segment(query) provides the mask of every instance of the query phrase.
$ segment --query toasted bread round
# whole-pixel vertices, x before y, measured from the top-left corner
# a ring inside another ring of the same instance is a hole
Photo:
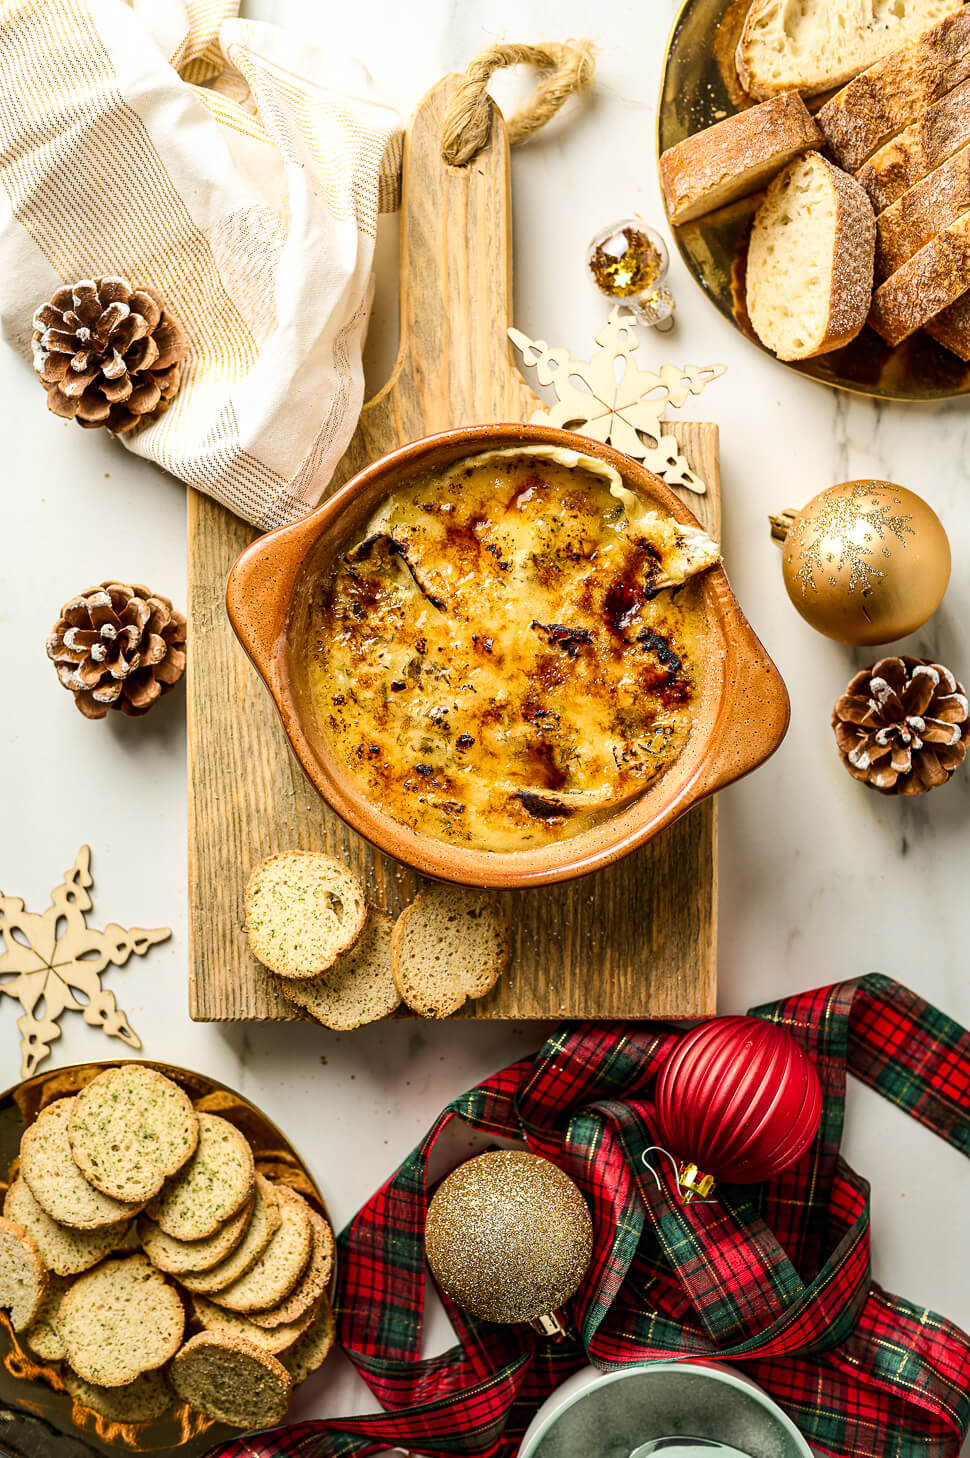
[[[316,976],[333,965],[339,956],[355,944],[366,924],[367,908],[361,883],[340,863],[320,852],[290,852],[271,856],[256,867],[249,878],[245,895],[246,928],[252,951],[259,961],[281,976],[298,979]]]
[[[73,1097],[59,1100],[45,1108],[24,1134],[21,1143],[20,1172],[36,1201],[49,1216],[60,1224],[83,1230],[98,1230],[131,1219],[141,1207],[140,1202],[133,1203],[115,1200],[87,1182],[74,1160],[69,1139],[69,1125],[75,1102]]]
[[[21,1225],[0,1215],[0,1307],[9,1311],[12,1325],[16,1331],[26,1330],[35,1322],[41,1310],[48,1287],[48,1277],[35,1240]]]
[[[273,1427],[285,1416],[292,1389],[292,1382],[288,1372],[276,1358],[254,1344],[226,1333],[204,1332],[190,1338],[171,1364],[170,1377],[177,1394],[189,1405],[206,1416],[243,1429]]]
[[[495,897],[486,891],[449,885],[427,886],[399,916],[392,935],[392,964],[394,980],[401,997],[414,1011],[425,1017],[443,1018],[458,1010],[468,998],[479,999],[492,989],[509,962],[510,945],[506,918]]]
[[[293,1322],[267,1330],[256,1325],[246,1316],[225,1310],[204,1296],[192,1297],[194,1313],[198,1321],[206,1330],[230,1334],[251,1342],[262,1349],[276,1355],[290,1347],[311,1325],[316,1315],[316,1308],[312,1307],[299,1318]]]
[[[143,1203],[158,1193],[165,1180],[179,1171],[195,1152],[199,1136],[199,1120],[187,1095],[177,1084],[153,1068],[134,1063],[107,1069],[77,1095],[70,1114],[69,1137],[74,1159],[87,1181],[114,1199]]]
[[[307,1267],[310,1259],[312,1243],[311,1209],[296,1191],[278,1184],[277,1191],[280,1202],[281,1224],[263,1253],[246,1274],[226,1288],[212,1293],[212,1299],[225,1309],[246,1314],[277,1306],[293,1291]]]
[[[303,1335],[280,1355],[280,1360],[289,1373],[295,1386],[299,1384],[322,1365],[334,1345],[336,1330],[335,1316],[328,1300],[325,1295],[321,1301],[319,1310],[312,1324]]]
[[[45,1266],[51,1271],[62,1276],[79,1274],[93,1267],[107,1254],[118,1248],[130,1228],[130,1221],[93,1230],[80,1230],[62,1225],[51,1218],[36,1200],[23,1178],[18,1178],[9,1189],[4,1200],[3,1213],[26,1229],[34,1238]]]
[[[157,1269],[180,1278],[184,1274],[198,1274],[210,1270],[235,1251],[243,1241],[252,1218],[255,1200],[254,1194],[240,1210],[207,1238],[189,1241],[174,1239],[161,1230],[155,1222],[146,1216],[142,1217],[138,1225],[141,1246]]]
[[[255,1326],[268,1330],[291,1325],[316,1306],[320,1298],[326,1291],[333,1269],[334,1239],[329,1223],[311,1208],[312,1247],[309,1265],[292,1293],[280,1304],[266,1311],[252,1313],[250,1319]]]
[[[68,1368],[64,1373],[65,1387],[76,1402],[112,1422],[140,1423],[157,1420],[173,1406],[173,1393],[163,1373],[159,1371],[145,1373],[123,1387],[104,1387],[88,1382]]]
[[[398,1007],[400,1000],[391,969],[390,950],[394,919],[385,913],[370,909],[364,930],[356,944],[346,952],[325,972],[315,977],[300,980],[281,978],[277,984],[287,1000],[309,1012],[313,1018],[325,1026],[337,1030],[351,1030],[389,1015]]]
[[[61,1300],[72,1283],[71,1279],[49,1273],[47,1290],[37,1315],[31,1325],[23,1334],[24,1343],[36,1357],[45,1362],[61,1362],[66,1355],[65,1348],[57,1327],[57,1317]]]
[[[251,1217],[242,1241],[234,1251],[216,1265],[199,1273],[184,1273],[180,1275],[181,1283],[192,1293],[208,1294],[228,1287],[249,1271],[265,1250],[281,1225],[281,1204],[277,1190],[263,1175],[257,1173],[255,1181],[255,1198]]]
[[[80,1378],[103,1387],[123,1387],[142,1374],[160,1368],[179,1350],[184,1332],[185,1313],[179,1294],[142,1254],[108,1261],[76,1280],[61,1301],[57,1323],[70,1365]]]
[[[185,1241],[201,1240],[215,1234],[224,1223],[238,1213],[251,1197],[255,1175],[252,1150],[244,1135],[224,1118],[208,1113],[198,1113],[199,1141],[193,1156],[150,1204],[149,1213],[163,1232],[174,1239]]]

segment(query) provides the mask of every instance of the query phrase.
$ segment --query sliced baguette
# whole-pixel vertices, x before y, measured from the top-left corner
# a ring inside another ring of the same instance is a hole
[[[815,95],[840,85],[912,40],[941,19],[957,10],[963,0],[801,0],[794,6],[790,0],[752,0],[736,52],[736,65],[741,84],[751,97],[761,98],[794,88],[804,95]]]
[[[19,1178],[10,1186],[3,1203],[3,1215],[22,1226],[33,1237],[45,1266],[57,1275],[66,1276],[79,1274],[93,1267],[106,1255],[119,1247],[130,1226],[125,1222],[88,1231],[71,1228],[55,1222],[39,1204],[23,1178]]]
[[[797,92],[790,92],[738,113],[664,151],[659,161],[660,177],[671,223],[682,224],[756,191],[795,156],[824,145],[824,136]]]
[[[332,967],[317,977],[300,979],[278,978],[278,986],[287,1000],[309,1012],[314,1019],[330,1029],[350,1030],[391,1015],[401,1002],[392,976],[390,951],[394,919],[384,912],[370,909],[364,931],[354,946],[340,956]]]
[[[173,1405],[173,1393],[161,1371],[146,1372],[122,1388],[103,1387],[89,1382],[67,1369],[63,1375],[65,1387],[76,1402],[111,1422],[118,1423],[143,1423],[156,1420],[165,1414]]]
[[[201,1326],[208,1331],[225,1333],[239,1337],[250,1342],[273,1355],[277,1355],[293,1345],[312,1325],[318,1313],[313,1305],[292,1322],[270,1329],[261,1328],[246,1316],[225,1310],[207,1298],[197,1294],[192,1299],[193,1313]]]
[[[816,115],[834,158],[846,171],[856,172],[882,145],[916,119],[923,110],[970,77],[970,6],[964,6],[923,33],[919,38],[863,72],[826,103]]]
[[[252,952],[257,959],[278,975],[296,979],[314,977],[331,967],[359,938],[366,924],[367,908],[361,884],[343,865],[321,852],[291,852],[273,855],[256,866],[249,879],[245,894],[246,927]]]
[[[891,347],[897,345],[959,299],[970,287],[970,210],[932,239],[875,291],[868,322]]]
[[[869,195],[878,214],[888,208],[954,153],[970,141],[970,79],[957,87],[928,109],[906,129],[878,150],[855,174]]]
[[[970,145],[966,145],[907,192],[877,217],[876,256],[876,279],[883,282],[936,235],[970,208]]]
[[[506,918],[495,897],[484,891],[455,886],[435,885],[424,888],[397,920],[392,939],[392,966],[395,983],[405,1003],[422,1016],[440,1018],[457,1011],[468,998],[479,999],[492,989],[509,962],[510,945]]]
[[[285,1367],[270,1353],[238,1336],[205,1331],[191,1338],[174,1358],[169,1373],[172,1384],[182,1400],[205,1416],[243,1429],[261,1429],[274,1426],[284,1418],[292,1389],[292,1381]]]
[[[67,1360],[75,1372],[87,1381],[103,1387],[124,1387],[143,1373],[161,1368],[181,1347],[186,1315],[179,1294],[142,1254],[106,1262],[76,1280],[61,1300],[57,1318],[58,1330],[66,1348]]]
[[[107,1069],[83,1089],[72,1102],[68,1130],[72,1157],[86,1180],[115,1201],[145,1202],[160,1190],[165,1180],[177,1172],[194,1154],[198,1141],[199,1120],[184,1090],[162,1073],[143,1064],[131,1063]]]
[[[865,324],[872,291],[875,225],[871,204],[859,184],[815,152],[794,162],[772,183],[755,216],[748,253],[746,283],[748,316],[760,340],[782,360],[807,359],[838,349],[855,337]]]
[[[227,1288],[252,1268],[263,1253],[278,1230],[282,1220],[280,1200],[277,1189],[258,1171],[255,1182],[255,1200],[245,1234],[240,1244],[226,1257],[215,1266],[196,1273],[181,1272],[179,1279],[182,1285],[192,1292],[207,1294]]]
[[[48,1276],[34,1238],[19,1224],[0,1215],[0,1307],[8,1310],[14,1330],[21,1331],[29,1328],[39,1316],[48,1288]]]
[[[192,1157],[149,1205],[148,1213],[166,1235],[178,1241],[203,1240],[212,1236],[250,1201],[254,1185],[254,1159],[248,1140],[235,1126],[217,1115],[201,1112],[197,1114],[199,1129],[198,1145]]]
[[[281,1224],[261,1255],[248,1271],[231,1285],[209,1294],[214,1302],[230,1311],[246,1315],[278,1306],[291,1294],[308,1267],[313,1247],[313,1229],[310,1208],[298,1193],[285,1185],[278,1185],[277,1194],[280,1202]]]
[[[940,344],[965,361],[970,362],[970,293],[967,293],[925,325],[928,334]]]
[[[20,1172],[38,1204],[57,1223],[88,1231],[119,1225],[139,1212],[141,1204],[116,1200],[98,1190],[86,1180],[74,1161],[69,1136],[70,1123],[76,1099],[64,1098],[49,1104],[26,1130],[21,1141]]]
[[[281,1354],[279,1359],[289,1373],[296,1386],[320,1367],[333,1347],[336,1334],[336,1324],[333,1311],[327,1298],[323,1296],[319,1312],[313,1323],[301,1337]]]
[[[208,1237],[191,1241],[174,1239],[163,1232],[153,1220],[143,1215],[138,1225],[141,1246],[152,1262],[160,1271],[180,1277],[184,1274],[200,1274],[211,1270],[238,1249],[246,1235],[252,1219],[255,1193],[240,1211]]]

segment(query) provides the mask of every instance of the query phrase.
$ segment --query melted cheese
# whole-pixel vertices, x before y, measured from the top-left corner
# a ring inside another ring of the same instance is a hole
[[[703,533],[682,526],[629,492],[609,466],[571,452],[525,449],[473,457],[402,488],[392,496],[321,586],[309,674],[316,709],[339,757],[370,800],[392,817],[432,837],[499,852],[531,848],[583,832],[637,796],[675,760],[690,733],[697,678],[694,587],[668,591],[717,560],[717,547]]]

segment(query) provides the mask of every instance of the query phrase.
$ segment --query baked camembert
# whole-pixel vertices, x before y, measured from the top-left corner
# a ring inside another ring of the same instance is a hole
[[[630,802],[671,765],[690,735],[698,683],[697,586],[671,592],[718,560],[718,547],[698,528],[687,527],[626,488],[611,466],[569,450],[535,447],[496,451],[464,459],[397,489],[321,585],[309,669],[311,693],[332,747],[372,804],[421,834],[483,850],[511,853],[582,833]]]

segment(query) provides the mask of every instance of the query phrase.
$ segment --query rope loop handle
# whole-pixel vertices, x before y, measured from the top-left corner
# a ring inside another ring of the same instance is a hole
[[[492,113],[486,87],[495,71],[520,64],[531,65],[542,74],[542,78],[530,102],[506,121],[509,140],[514,145],[536,132],[557,112],[569,97],[589,88],[595,74],[595,48],[590,40],[570,40],[534,45],[511,43],[498,43],[483,50],[470,62],[443,119],[441,150],[445,164],[458,167],[466,165],[488,143]]]

